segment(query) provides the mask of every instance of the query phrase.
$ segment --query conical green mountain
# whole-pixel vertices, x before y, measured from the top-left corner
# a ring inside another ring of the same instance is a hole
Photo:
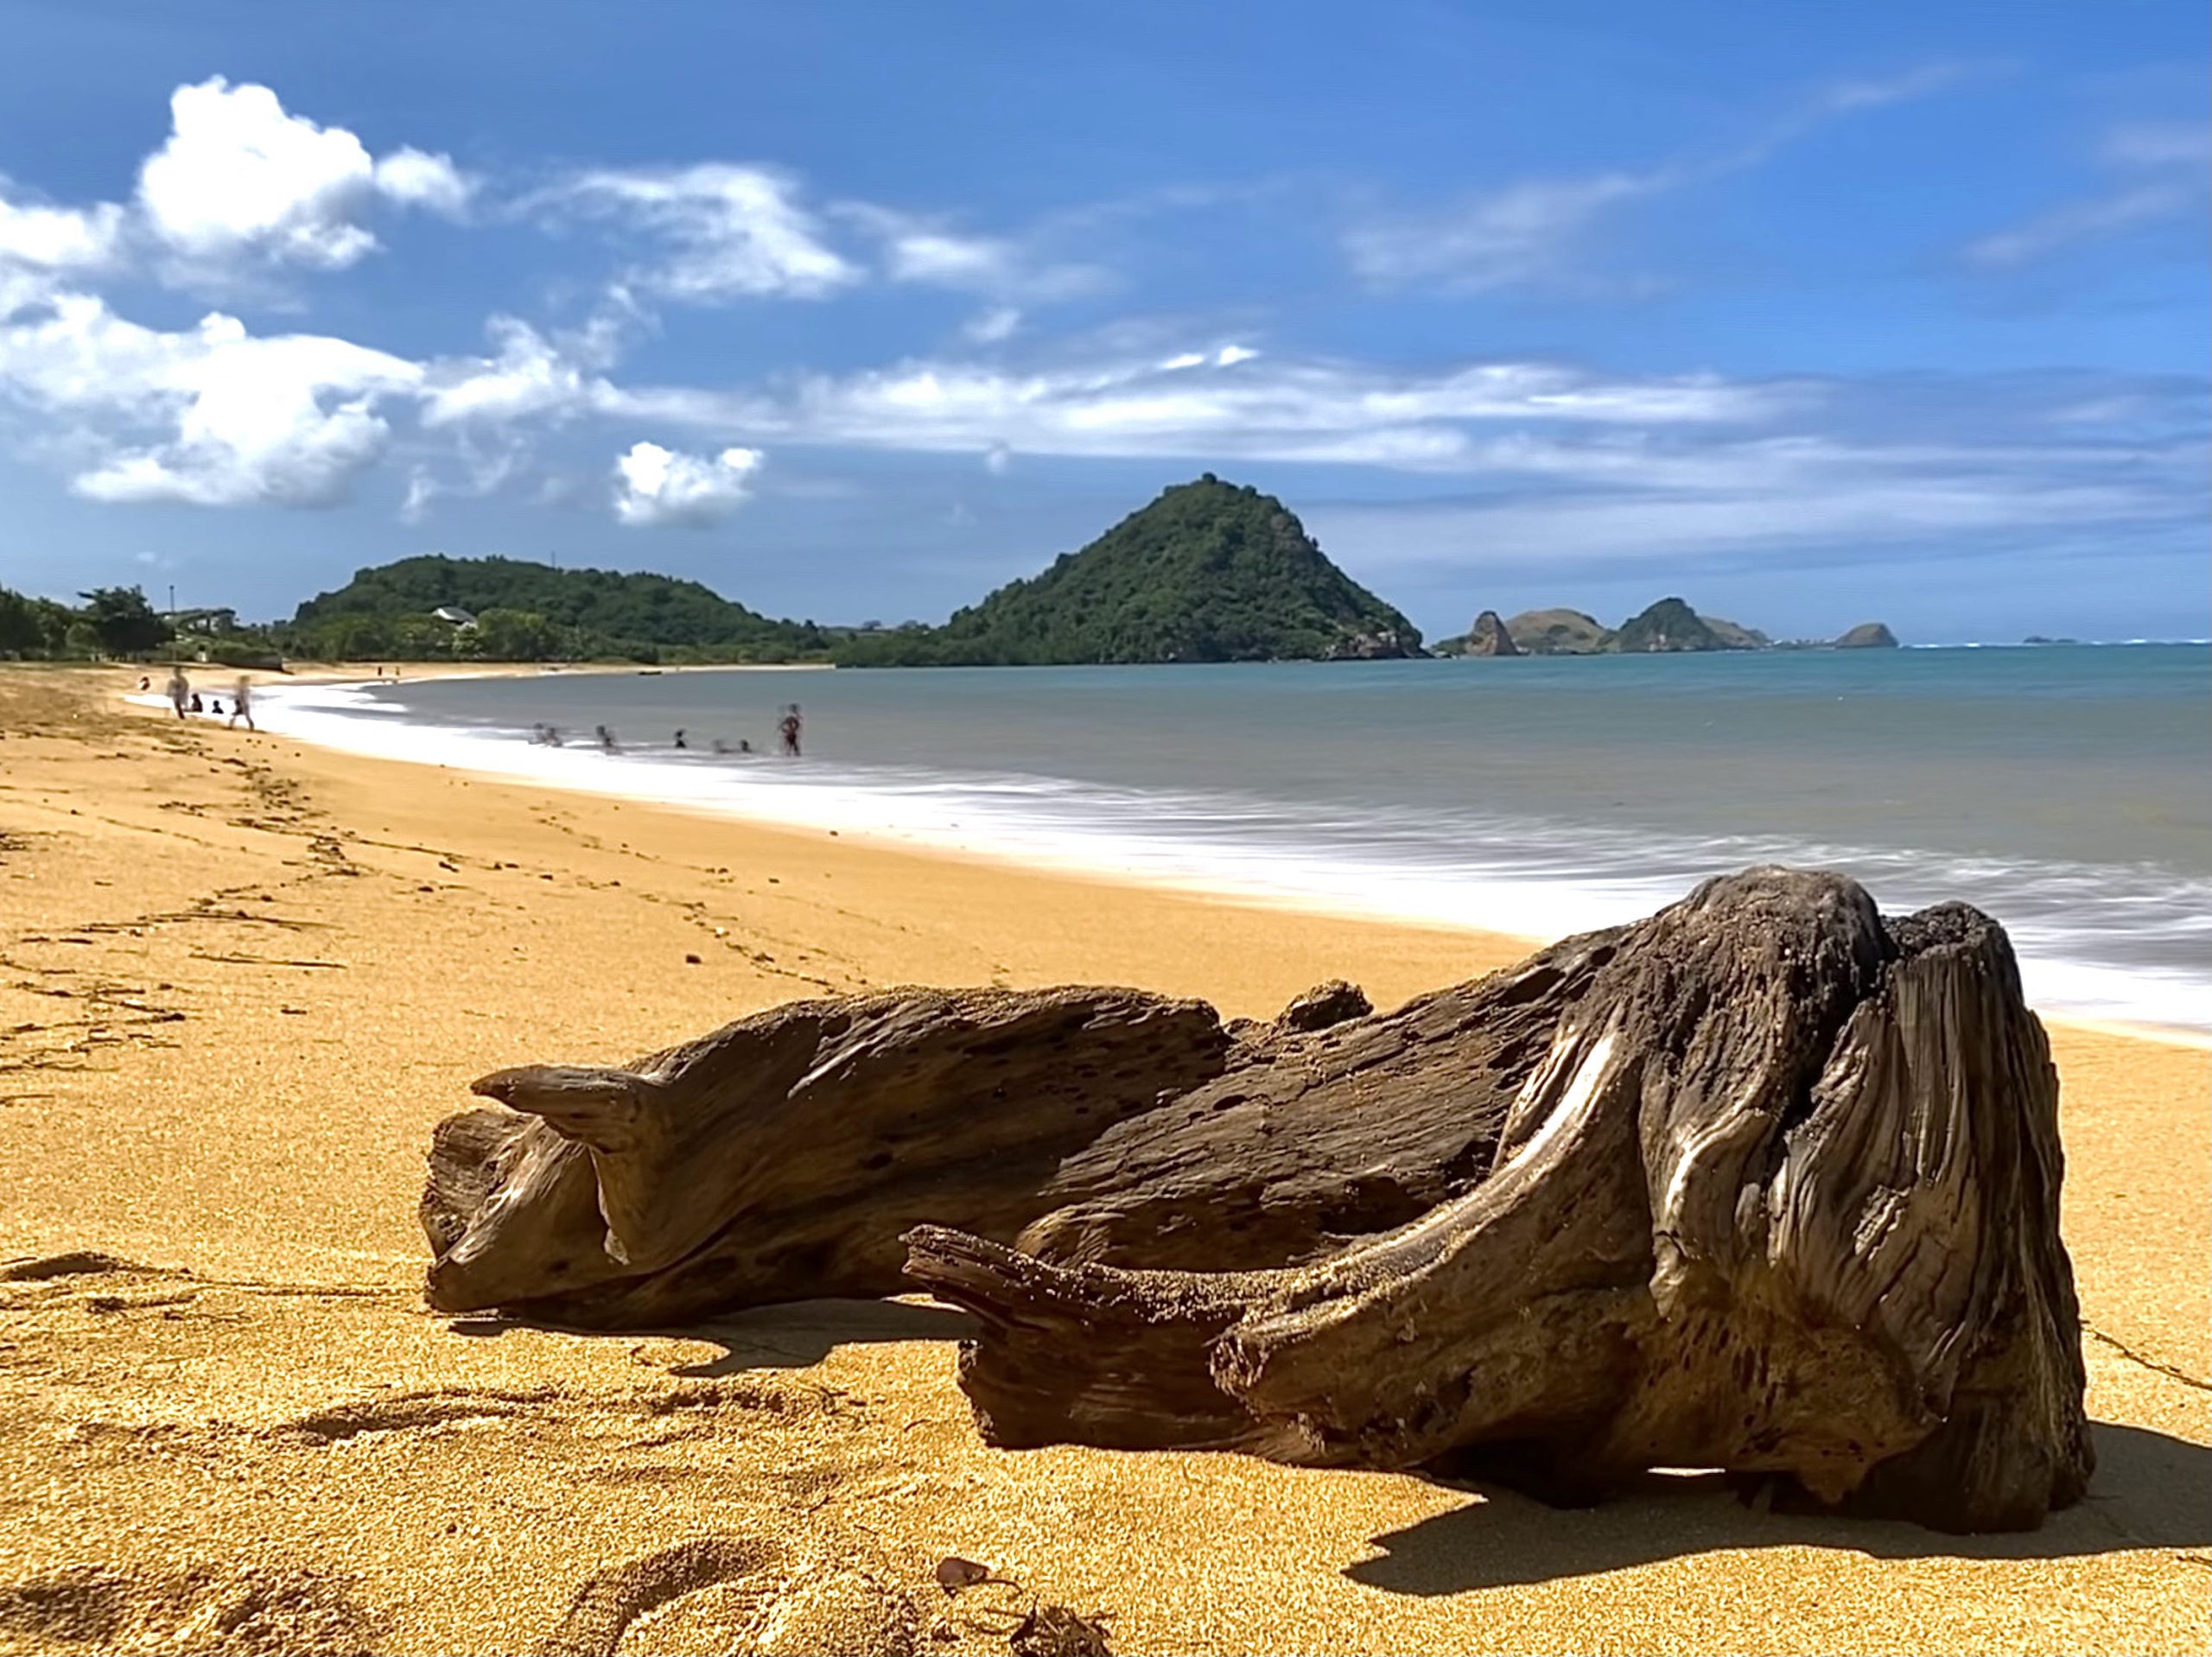
[[[1171,488],[1078,552],[1063,556],[1039,575],[1004,586],[938,628],[910,627],[861,638],[840,651],[839,661],[855,665],[973,665],[1374,658],[1419,654],[1420,634],[1403,615],[1349,578],[1323,554],[1295,515],[1273,497],[1206,476]]]

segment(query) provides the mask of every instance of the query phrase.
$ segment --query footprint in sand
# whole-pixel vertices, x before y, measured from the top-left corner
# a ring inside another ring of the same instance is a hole
[[[775,1657],[833,1652],[860,1657],[911,1657],[921,1641],[922,1615],[911,1595],[869,1573],[823,1561],[791,1564],[772,1540],[711,1534],[632,1559],[595,1574],[579,1590],[563,1622],[534,1647],[536,1657],[672,1657],[704,1651],[742,1651]]]
[[[76,1250],[45,1256],[20,1258],[0,1262],[0,1282],[39,1282],[83,1275],[133,1274],[171,1275],[175,1274],[97,1251]]]
[[[78,1565],[0,1585],[0,1636],[23,1636],[36,1643],[31,1648],[58,1653],[128,1651],[212,1654],[218,1657],[282,1652],[298,1657],[365,1657],[378,1647],[378,1622],[335,1584],[311,1573],[247,1566],[199,1566],[175,1572],[130,1573],[98,1565]]]
[[[278,1429],[276,1436],[304,1438],[321,1444],[335,1444],[366,1435],[421,1431],[444,1426],[486,1423],[503,1419],[544,1399],[461,1391],[434,1390],[339,1406],[298,1419]]]

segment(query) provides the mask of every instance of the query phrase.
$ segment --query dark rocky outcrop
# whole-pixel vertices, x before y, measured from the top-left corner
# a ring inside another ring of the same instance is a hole
[[[1853,626],[1834,641],[1834,647],[1839,649],[1893,649],[1900,647],[1898,641],[1887,625],[1878,622],[1867,622]]]
[[[1478,616],[1465,638],[1461,654],[1477,657],[1512,657],[1522,654],[1505,624],[1494,610],[1486,609]]]

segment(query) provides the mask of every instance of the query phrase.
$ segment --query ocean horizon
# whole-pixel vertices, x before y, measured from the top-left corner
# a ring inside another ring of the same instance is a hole
[[[381,680],[264,688],[256,702],[265,727],[342,749],[1027,865],[1326,912],[1549,938],[1644,915],[1713,874],[1763,861],[1834,867],[1859,879],[1892,914],[1956,898],[1992,913],[2013,936],[2030,1000],[2047,1013],[2212,1035],[2212,788],[2201,761],[2209,648],[2152,642],[1639,657],[1143,667],[529,672],[513,676]],[[805,757],[793,763],[773,755],[775,712],[793,701],[805,710]],[[529,740],[540,723],[563,732],[559,747]],[[610,727],[619,751],[601,752],[591,733]]]

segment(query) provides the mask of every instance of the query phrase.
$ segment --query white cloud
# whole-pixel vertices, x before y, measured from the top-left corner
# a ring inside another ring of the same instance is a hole
[[[1616,173],[1580,179],[1528,181],[1475,198],[1450,213],[1414,215],[1379,220],[1353,229],[1344,244],[1355,273],[1370,284],[1384,287],[1433,282],[1456,291],[1479,293],[1534,282],[1560,273],[1576,241],[1604,210],[1624,200],[1661,193],[1681,181],[1675,173]]]
[[[456,219],[466,213],[475,187],[474,181],[456,168],[450,158],[404,146],[375,162],[373,177],[377,191],[395,204],[422,209]]]
[[[1644,433],[1599,433],[1575,439],[1516,434],[1482,443],[1465,458],[1485,492],[1452,499],[1316,509],[1307,520],[1344,544],[1372,546],[1375,562],[1517,567],[1784,554],[1793,549],[1993,543],[2064,530],[2112,534],[2198,523],[2206,506],[2197,436],[2126,440],[2110,429],[2078,441],[2050,441],[2053,413],[2083,414],[2072,386],[1993,380],[1859,390],[1857,417],[1891,428],[1886,435],[1683,434],[1669,441]],[[1984,416],[1967,423],[1992,435],[1983,442],[1925,439],[1910,428],[1950,426],[1960,409],[1981,403]],[[2147,397],[2115,384],[2110,403],[2139,407]]]
[[[334,338],[312,335],[251,337],[238,320],[216,313],[189,331],[160,332],[121,319],[94,296],[65,294],[29,319],[0,328],[0,395],[79,426],[95,456],[72,479],[76,492],[103,501],[323,506],[344,498],[355,476],[382,455],[391,434],[378,404],[414,390],[422,372],[415,364]]]
[[[2098,159],[2123,175],[2103,193],[2063,204],[2006,229],[1972,240],[1960,251],[1965,263],[1986,270],[2005,270],[2031,264],[2084,244],[2202,212],[2208,192],[2207,164],[2212,164],[2212,136],[2204,126],[2182,123],[2139,123],[2113,129],[2099,146]]]
[[[1474,449],[1468,427],[1503,422],[1572,426],[1700,424],[1759,418],[1798,392],[1700,377],[1612,381],[1555,365],[1493,362],[1421,374],[1274,357],[1257,362],[1219,352],[1177,359],[1099,362],[1020,373],[977,363],[920,361],[849,376],[806,375],[766,393],[716,393],[689,388],[606,388],[597,403],[607,413],[806,444],[988,455],[993,450],[1075,456],[1298,459],[1440,471],[1466,469]]]
[[[402,522],[410,525],[419,524],[427,517],[430,503],[444,491],[426,469],[417,467],[411,471],[407,491],[398,514]]]
[[[2202,192],[2187,185],[2156,183],[2124,188],[2105,195],[2067,204],[2009,229],[1978,238],[1963,250],[1967,263],[1988,269],[2011,268],[2033,263],[2069,247],[2178,216],[2201,199]]]
[[[2176,501],[2171,494],[2118,478],[2100,483],[2054,484],[2025,473],[1918,476],[1893,473],[1878,455],[1867,457],[1857,475],[1838,474],[1809,487],[1804,479],[1707,494],[1522,496],[1491,502],[1308,510],[1306,518],[1332,545],[1371,546],[1374,563],[1544,567],[1651,559],[1675,560],[1817,547],[1955,543],[1962,538],[2172,521]]]
[[[536,416],[563,416],[588,407],[605,383],[588,373],[579,355],[565,351],[521,319],[501,315],[492,318],[486,330],[498,349],[496,357],[445,359],[430,366],[425,379],[423,416],[424,425],[434,428],[465,424],[500,424]]]
[[[823,240],[818,220],[800,204],[796,182],[779,172],[764,168],[712,163],[670,169],[605,169],[586,173],[537,199],[540,207],[613,219],[639,228],[664,244],[660,261],[635,268],[625,279],[639,289],[696,302],[761,295],[817,299],[856,282],[861,273]]]
[[[1992,61],[1932,62],[1883,79],[1834,83],[1818,94],[1812,106],[1814,113],[1843,113],[1923,98],[1964,81],[2005,71],[2009,66]]]
[[[1453,206],[1370,219],[1350,228],[1342,242],[1353,272],[1373,288],[1433,287],[1448,292],[1476,294],[1535,285],[1616,290],[1623,284],[1599,280],[1590,270],[1589,238],[1602,219],[1625,205],[1707,182],[1760,165],[1789,143],[1824,123],[1856,112],[1926,96],[1989,70],[1989,65],[1931,64],[1885,80],[1837,84],[1802,100],[1796,109],[1733,150],[1700,159],[1683,158],[1642,170],[1616,169],[1582,176],[1527,180],[1470,196]]]
[[[13,202],[0,194],[0,266],[13,264],[44,272],[79,272],[104,267],[116,259],[122,238],[124,213],[117,205],[103,202],[86,210]],[[6,187],[9,181],[0,176],[0,190]]]
[[[1033,304],[1065,300],[1097,291],[1109,284],[1108,273],[1095,265],[1048,259],[1021,239],[966,233],[935,219],[865,204],[839,203],[835,213],[880,241],[885,274],[894,282],[931,285]]]
[[[930,283],[959,289],[995,289],[1004,282],[1013,256],[1010,246],[1003,242],[918,229],[893,237],[887,248],[888,273],[893,280]]]
[[[140,169],[137,204],[150,235],[191,269],[219,273],[232,264],[258,261],[326,270],[348,267],[378,246],[365,219],[379,201],[457,215],[466,206],[471,185],[447,157],[406,148],[376,160],[354,133],[285,112],[274,91],[257,84],[231,85],[220,76],[176,89],[171,98],[173,132]]]
[[[1257,350],[1233,344],[1222,346],[1216,354],[1215,362],[1217,366],[1226,367],[1253,359],[1261,354]]]
[[[2126,124],[2108,133],[2100,148],[2101,157],[2108,162],[2126,166],[2151,167],[2187,167],[2201,172],[2212,166],[2212,128],[2200,123],[2171,122]]]
[[[652,442],[639,441],[616,460],[614,510],[620,523],[635,527],[706,527],[726,517],[747,497],[749,479],[764,459],[758,450],[731,447],[711,457],[672,451]]]
[[[415,525],[427,520],[432,503],[442,498],[482,498],[496,491],[523,470],[528,454],[523,444],[512,441],[488,452],[477,448],[464,434],[457,454],[462,474],[456,479],[449,474],[442,477],[427,465],[417,464],[410,468],[407,488],[398,515],[402,522]]]
[[[9,198],[10,181],[0,175],[0,324],[33,307],[48,305],[67,283],[119,263],[124,229],[123,209],[111,203],[78,209]]]
[[[965,338],[975,343],[984,345],[1001,343],[1009,339],[1020,329],[1023,320],[1022,311],[1011,306],[998,306],[983,312],[964,325],[962,331]]]

